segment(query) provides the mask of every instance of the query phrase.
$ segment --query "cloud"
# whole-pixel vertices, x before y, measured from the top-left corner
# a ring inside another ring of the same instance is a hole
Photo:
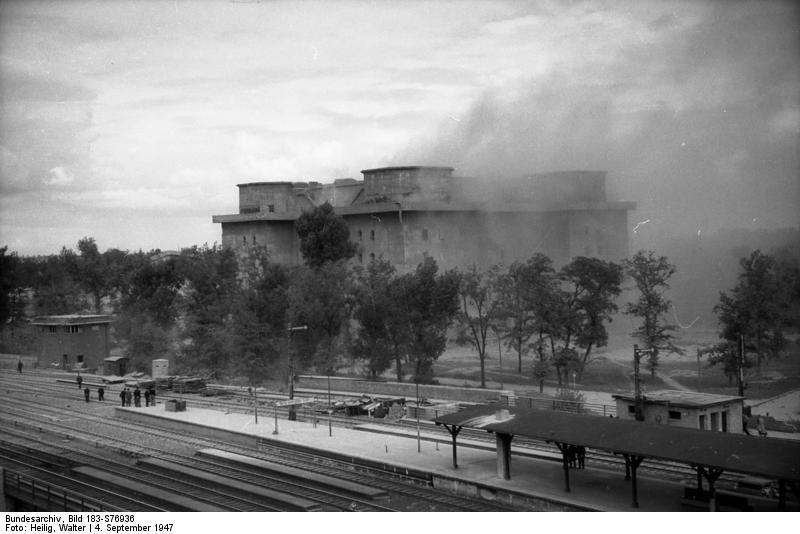
[[[44,180],[45,185],[52,186],[66,186],[72,184],[75,178],[73,173],[63,167],[55,167],[49,170],[49,177]]]

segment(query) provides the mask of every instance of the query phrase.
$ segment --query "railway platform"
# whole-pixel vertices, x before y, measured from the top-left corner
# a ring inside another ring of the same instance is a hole
[[[624,479],[624,468],[611,465],[593,465],[589,460],[584,470],[573,469],[570,475],[570,492],[565,491],[563,470],[554,450],[553,458],[538,454],[534,456],[512,447],[513,476],[509,481],[498,477],[496,453],[491,443],[459,438],[458,469],[453,468],[451,443],[449,437],[421,428],[418,441],[416,427],[399,428],[387,434],[384,427],[366,424],[356,428],[329,427],[325,418],[320,418],[317,422],[278,420],[276,434],[275,419],[269,413],[259,414],[258,423],[252,414],[232,413],[193,407],[181,412],[169,412],[161,405],[147,408],[114,408],[119,419],[149,421],[155,426],[167,426],[200,435],[224,436],[239,442],[276,441],[326,451],[342,458],[355,458],[392,466],[401,472],[405,469],[430,474],[435,486],[452,488],[460,492],[513,502],[535,503],[537,509],[557,511],[604,511],[685,512],[698,510],[681,503],[684,494],[683,481],[667,481],[640,473],[638,487],[638,508],[632,508],[630,482]],[[753,497],[748,500],[756,511],[776,511],[775,501]],[[800,511],[796,502],[790,502],[788,511]]]

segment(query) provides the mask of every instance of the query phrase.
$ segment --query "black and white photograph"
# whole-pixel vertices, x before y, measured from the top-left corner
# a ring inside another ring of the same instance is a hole
[[[154,533],[327,532],[487,531],[503,525],[576,531],[715,529],[744,533],[762,527],[763,516],[696,516],[707,512],[759,512],[776,528],[784,512],[800,512],[800,3],[790,0],[109,0],[0,0],[0,504],[6,532]],[[651,513],[645,523],[625,523],[627,511]],[[571,516],[512,516],[511,512],[568,512]],[[378,512],[403,512],[402,521],[388,521]]]

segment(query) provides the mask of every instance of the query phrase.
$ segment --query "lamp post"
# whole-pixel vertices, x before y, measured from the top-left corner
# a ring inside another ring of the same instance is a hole
[[[293,327],[290,322],[287,327],[287,349],[289,364],[289,398],[290,400],[294,399],[294,370],[290,342],[291,344],[291,335],[293,331],[303,331],[308,330],[308,325],[297,326]],[[289,408],[288,420],[292,421],[296,420],[296,413],[293,404]]]
[[[420,406],[419,387],[419,383],[417,379],[416,383],[416,396],[417,400],[416,413],[417,438],[418,449],[418,453],[421,453],[421,447],[420,424]]]
[[[327,377],[328,395],[328,413],[329,433],[329,437],[333,436],[332,435],[332,412],[331,397],[330,374],[330,370],[329,368]]]

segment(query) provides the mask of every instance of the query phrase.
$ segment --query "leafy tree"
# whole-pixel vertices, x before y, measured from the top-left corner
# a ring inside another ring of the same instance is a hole
[[[321,372],[332,373],[335,368],[338,356],[342,349],[340,336],[343,332],[350,314],[352,292],[350,274],[344,261],[334,263],[328,262],[315,269],[305,268],[298,269],[293,276],[293,282],[288,291],[289,315],[292,325],[308,325],[307,341],[311,344],[301,357],[294,362],[301,367],[312,366]]]
[[[70,250],[63,247],[59,254],[34,259],[30,264],[31,284],[34,290],[34,312],[38,315],[47,315],[70,314],[85,311],[89,309],[80,287],[76,282],[71,274],[74,270],[75,254]]]
[[[527,296],[528,292],[526,264],[515,262],[510,266],[506,272],[499,272],[494,281],[495,285],[494,291],[497,295],[497,307],[496,311],[497,319],[495,327],[499,336],[506,341],[506,347],[517,352],[517,372],[522,374],[522,360],[528,349],[527,343],[534,331],[533,326],[534,317]]]
[[[620,295],[623,274],[621,266],[611,262],[607,262],[596,258],[576,257],[560,271],[560,279],[568,285],[569,305],[575,312],[576,324],[576,345],[584,349],[582,357],[578,359],[578,373],[582,375],[584,368],[589,362],[592,348],[606,346],[608,339],[608,333],[605,324],[612,320],[612,316],[618,309],[613,299]]]
[[[349,240],[349,229],[346,223],[340,217],[336,216],[332,207],[328,202],[302,214],[295,223],[295,227],[300,240],[300,250],[305,262],[309,267],[318,268],[327,262],[335,262],[353,257],[357,251],[357,246]]]
[[[654,378],[658,363],[658,356],[660,351],[683,354],[683,350],[674,345],[672,332],[676,326],[667,324],[664,317],[672,304],[664,295],[669,288],[668,281],[677,269],[663,256],[656,257],[653,251],[639,251],[630,259],[623,260],[624,272],[633,279],[639,292],[639,298],[634,302],[627,302],[624,313],[642,319],[642,324],[633,332],[633,336],[641,341],[646,349],[653,349],[648,356],[647,366]]]
[[[99,314],[103,312],[103,299],[111,295],[113,286],[113,272],[109,267],[107,260],[99,251],[95,240],[90,237],[85,237],[78,242],[77,246],[79,253],[70,264],[74,280],[78,283],[79,287],[92,299],[92,306],[94,313]]]
[[[484,273],[480,272],[473,266],[464,272],[459,274],[460,282],[458,289],[458,296],[461,306],[456,316],[459,328],[458,339],[461,343],[468,343],[477,351],[480,363],[481,388],[486,388],[485,372],[486,348],[489,331],[497,320],[498,297],[495,291],[498,268],[494,267]]]
[[[452,270],[438,275],[438,267],[435,260],[426,255],[414,272],[400,277],[399,286],[403,314],[409,325],[409,352],[414,368],[414,378],[416,382],[429,383],[433,381],[433,364],[445,350],[447,339],[447,330],[458,312],[459,303],[458,298],[459,276]]]
[[[9,254],[7,246],[3,246],[0,250],[0,325],[9,324],[13,326],[23,318],[25,303],[25,293],[24,265],[15,252]]]
[[[756,250],[749,256],[740,260],[742,271],[739,276],[737,284],[729,294],[724,291],[720,293],[720,302],[714,308],[722,327],[720,338],[736,344],[741,338],[744,342],[745,351],[755,353],[758,373],[762,362],[772,356],[777,356],[786,343],[784,332],[790,321],[786,313],[790,308],[786,295],[792,294],[792,285],[785,275],[781,277],[775,261],[772,257]]]
[[[267,263],[264,249],[250,251],[251,261],[240,262],[244,279],[242,289],[234,311],[234,342],[239,355],[234,363],[234,371],[248,379],[248,384],[254,388],[260,386],[265,380],[281,373],[282,357],[285,353],[285,343],[287,332],[287,298],[292,274],[291,269],[282,265]]]
[[[374,378],[379,376],[391,367],[394,346],[389,327],[396,307],[390,292],[391,283],[395,276],[395,269],[388,261],[381,259],[371,261],[366,268],[357,270],[357,282],[354,294],[355,303],[353,317],[359,325],[354,342],[353,351],[355,357],[367,363],[367,375]]]
[[[162,262],[154,262],[149,255],[140,252],[126,257],[124,261],[117,261],[117,280],[115,284],[119,289],[119,300],[114,328],[119,339],[123,344],[123,350],[134,363],[143,366],[146,361],[170,356],[172,347],[176,340],[176,322],[178,318],[180,302],[180,290],[184,281],[182,271],[173,260]]]
[[[206,247],[192,247],[181,252],[180,267],[186,280],[184,306],[184,340],[181,363],[190,371],[210,373],[215,376],[224,371],[235,354],[232,323],[234,307],[238,296],[238,266],[235,255],[231,249],[217,246]]]
[[[707,356],[709,367],[720,366],[727,379],[730,386],[734,380],[738,381],[743,377],[745,370],[752,367],[752,360],[745,355],[740,355],[739,350],[738,343],[725,341],[716,344],[708,348],[701,350],[699,354]],[[744,383],[739,383],[739,389],[743,392],[745,387]]]

